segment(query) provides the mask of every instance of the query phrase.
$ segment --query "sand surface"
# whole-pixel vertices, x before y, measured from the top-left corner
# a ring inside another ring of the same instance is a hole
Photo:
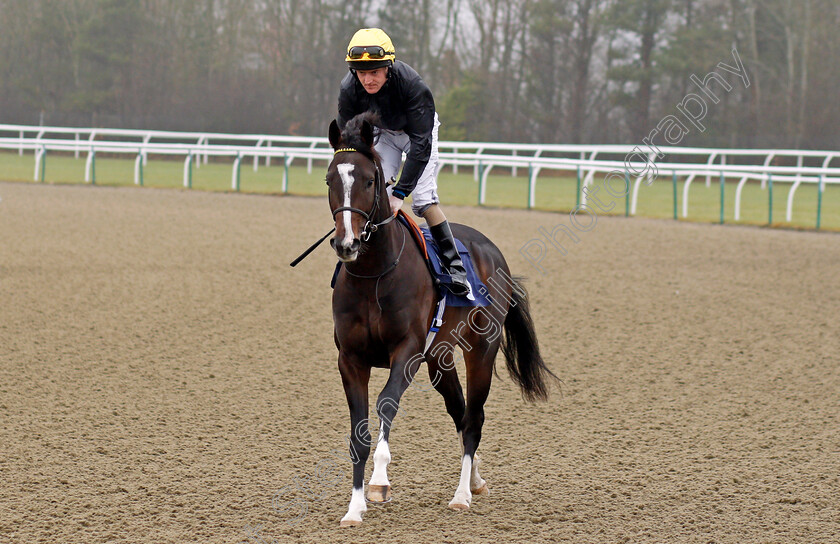
[[[332,338],[329,282],[335,259],[326,245],[293,270],[287,264],[331,226],[326,200],[145,189],[0,183],[0,542],[199,542],[410,543],[641,542],[840,543],[840,235],[604,217],[563,256],[551,249],[538,272],[517,252],[522,245],[569,217],[537,212],[447,207],[449,218],[481,229],[503,249],[514,273],[527,275],[536,326],[546,361],[564,382],[546,403],[527,404],[503,371],[490,392],[480,454],[491,495],[476,497],[468,513],[447,510],[460,471],[458,439],[438,393],[418,387],[407,391],[391,439],[393,503],[368,509],[363,527],[347,530],[337,526],[350,498],[350,464],[344,460],[349,421]],[[374,371],[371,395],[379,394],[387,373]]]

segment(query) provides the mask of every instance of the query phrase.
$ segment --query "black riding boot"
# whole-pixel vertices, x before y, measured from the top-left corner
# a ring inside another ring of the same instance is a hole
[[[441,223],[430,227],[430,232],[439,250],[443,268],[450,276],[452,280],[452,284],[445,285],[455,296],[464,296],[470,293],[470,286],[467,279],[466,271],[458,253],[453,234],[447,220]]]

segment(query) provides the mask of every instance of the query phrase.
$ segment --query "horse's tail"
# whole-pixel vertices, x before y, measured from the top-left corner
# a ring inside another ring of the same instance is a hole
[[[527,293],[522,286],[522,278],[516,277],[513,282],[510,307],[504,322],[505,337],[501,347],[506,360],[508,370],[513,380],[520,386],[524,398],[529,401],[544,400],[548,397],[547,377],[558,379],[547,367],[541,356],[529,307]]]

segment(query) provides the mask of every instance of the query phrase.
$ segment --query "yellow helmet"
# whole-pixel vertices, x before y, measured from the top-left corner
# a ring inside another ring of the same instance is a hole
[[[378,28],[365,28],[357,31],[352,38],[347,48],[347,55],[345,60],[351,69],[364,70],[371,70],[385,66],[391,66],[395,58],[395,49],[389,36],[382,30]]]

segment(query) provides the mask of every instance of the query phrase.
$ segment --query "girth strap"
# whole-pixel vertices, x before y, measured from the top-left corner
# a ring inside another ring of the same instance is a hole
[[[447,297],[443,297],[438,300],[435,313],[435,317],[433,318],[431,326],[427,334],[424,351],[424,355],[428,353],[428,351],[434,340],[439,330],[443,323],[442,317],[445,310],[446,305],[445,301]]]

